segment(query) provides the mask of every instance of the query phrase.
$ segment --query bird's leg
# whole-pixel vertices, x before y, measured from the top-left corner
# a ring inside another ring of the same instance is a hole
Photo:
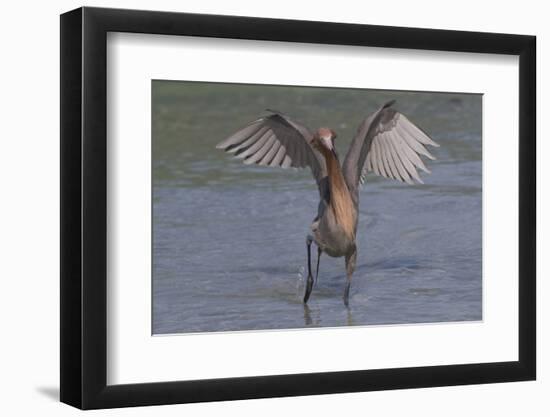
[[[316,272],[315,283],[317,283],[318,279],[319,270],[320,258],[322,251],[320,247],[318,247],[318,256],[317,261]]]
[[[307,253],[308,274],[305,293],[303,300],[304,303],[307,303],[308,300],[312,290],[313,284],[313,279],[311,271],[311,245],[313,240],[311,236],[309,234],[306,239]]]
[[[356,262],[356,247],[354,246],[352,250],[346,255],[345,259],[347,279],[343,298],[345,306],[349,308],[349,294],[353,271],[354,273]]]

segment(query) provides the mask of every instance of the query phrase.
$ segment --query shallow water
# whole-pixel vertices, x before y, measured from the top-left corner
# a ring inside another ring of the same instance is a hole
[[[481,95],[231,85],[153,81],[153,330],[154,334],[353,325],[415,323],[478,320],[482,318],[481,237]],[[310,127],[330,126],[338,133],[337,146],[342,157],[362,118],[389,99],[397,99],[395,107],[428,132],[441,147],[431,151],[438,159],[427,163],[432,175],[423,175],[424,185],[411,186],[369,175],[360,195],[357,266],[351,288],[349,310],[341,302],[345,280],[344,260],[322,256],[319,277],[306,308],[302,303],[306,273],[306,236],[317,209],[318,193],[309,171],[249,166],[214,148],[216,144],[247,123],[262,115],[265,107],[281,110]]]

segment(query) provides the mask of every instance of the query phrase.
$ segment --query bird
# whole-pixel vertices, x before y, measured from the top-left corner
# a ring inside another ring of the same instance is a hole
[[[346,280],[343,297],[344,306],[349,307],[349,297],[352,278],[356,265],[357,253],[356,239],[358,222],[359,188],[365,183],[366,175],[371,172],[379,176],[404,182],[408,184],[423,183],[416,169],[430,173],[420,156],[435,160],[434,156],[426,149],[426,145],[440,147],[427,133],[394,108],[395,99],[384,104],[362,120],[352,140],[346,156],[341,164],[335,145],[336,132],[324,126],[313,131],[279,111],[267,109],[268,114],[253,121],[215,146],[217,148],[234,155],[246,164],[287,168],[310,168],[319,191],[319,202],[317,213],[310,226],[310,232],[306,237],[306,246],[308,274],[303,301],[306,306],[319,275],[319,264],[322,252],[334,258],[345,257]],[[311,246],[314,241],[317,247],[317,265],[315,281],[313,280],[311,264]]]

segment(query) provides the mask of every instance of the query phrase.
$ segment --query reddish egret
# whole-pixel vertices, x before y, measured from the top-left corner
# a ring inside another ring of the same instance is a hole
[[[358,218],[359,186],[364,183],[366,174],[371,171],[378,175],[412,184],[416,181],[422,183],[416,168],[429,173],[419,155],[435,159],[423,145],[439,146],[425,133],[401,113],[393,109],[393,100],[364,119],[358,129],[341,166],[334,144],[336,133],[330,128],[320,128],[314,133],[282,113],[271,110],[269,115],[254,121],[216,146],[235,155],[247,164],[301,168],[309,166],[317,183],[320,195],[320,201],[317,215],[311,225],[311,233],[306,237],[308,274],[303,302],[307,304],[314,282],[311,271],[311,243],[315,242],[318,249],[316,280],[318,276],[320,255],[324,252],[332,257],[344,257],[347,278],[343,297],[344,303],[348,307],[350,286],[356,262],[356,235]]]

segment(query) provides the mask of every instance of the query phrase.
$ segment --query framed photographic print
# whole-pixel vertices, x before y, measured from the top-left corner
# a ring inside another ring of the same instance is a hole
[[[61,15],[61,401],[85,409],[531,380],[536,376],[535,257],[535,37],[526,36],[228,16],[91,8],[82,8]]]

